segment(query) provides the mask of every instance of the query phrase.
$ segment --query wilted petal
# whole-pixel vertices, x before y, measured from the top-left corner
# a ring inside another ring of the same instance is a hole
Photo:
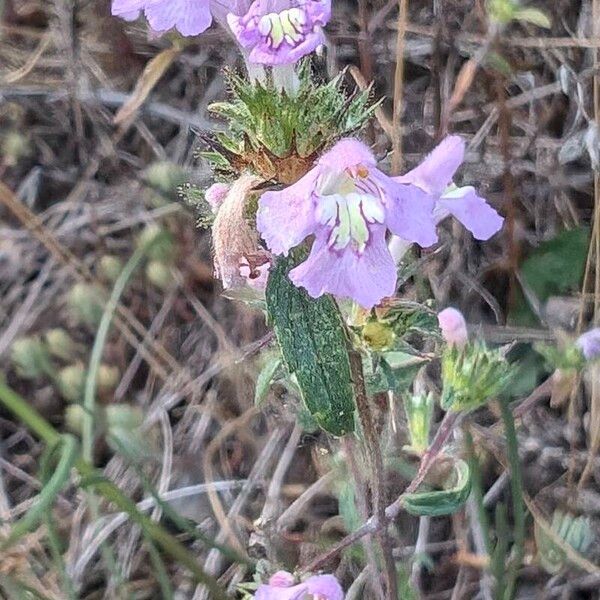
[[[145,13],[151,28],[157,31],[165,31],[175,27],[183,36],[192,36],[200,34],[210,27],[212,19],[209,0],[150,0],[145,8]]]
[[[230,190],[231,186],[224,183],[218,182],[213,184],[206,190],[205,195],[205,199],[208,203],[215,214],[217,213],[219,208],[227,196]]]
[[[500,230],[503,224],[504,220],[485,200],[478,195],[473,187],[468,186],[446,192],[442,198],[438,201],[438,206],[447,211],[462,223],[473,235],[477,240],[487,240]]]
[[[316,224],[312,196],[315,186],[315,182],[318,175],[317,171],[312,170],[296,183],[280,191],[267,191],[261,195],[257,217],[257,228],[270,250],[276,254],[287,254],[291,248],[296,246],[315,230]]]
[[[394,294],[396,283],[396,268],[385,242],[385,227],[376,226],[371,229],[371,239],[361,254],[349,247],[339,250],[331,249],[328,244],[328,231],[319,231],[308,259],[290,272],[290,278],[295,285],[306,288],[310,296],[315,298],[327,293],[340,297],[352,299],[365,308],[371,308],[383,298]]]
[[[434,196],[441,196],[451,182],[455,173],[462,163],[464,158],[465,144],[460,136],[454,135],[447,137],[415,168],[405,175],[395,178],[399,183],[413,183]]]

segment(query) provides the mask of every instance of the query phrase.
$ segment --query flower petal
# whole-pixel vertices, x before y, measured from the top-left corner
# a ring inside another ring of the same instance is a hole
[[[344,600],[344,593],[337,579],[333,575],[327,574],[310,577],[310,578],[305,581],[308,593],[327,600]]]
[[[477,240],[487,240],[500,230],[503,224],[504,220],[485,200],[478,195],[473,187],[467,186],[468,187],[458,188],[446,193],[438,202],[438,206],[447,211],[461,222],[473,235]]]
[[[145,8],[145,13],[151,28],[157,31],[165,31],[174,27],[184,36],[195,36],[209,28],[212,22],[209,0],[157,0],[148,2]]]
[[[250,62],[270,66],[286,65],[295,63],[308,54],[312,52],[321,45],[325,43],[325,37],[321,29],[308,33],[303,41],[297,45],[293,46],[287,44],[283,44],[277,48],[273,48],[261,40],[254,46],[249,55]],[[253,42],[247,38],[245,47],[251,46]],[[244,36],[237,36],[241,44],[244,45]]]
[[[452,180],[453,176],[464,160],[465,143],[460,136],[454,135],[446,137],[415,169],[402,176],[395,178],[399,183],[410,183],[415,185],[435,196],[441,196]]]
[[[433,213],[434,199],[428,194],[416,186],[407,184],[401,184],[381,173],[376,180],[382,190],[386,205],[386,223],[390,231],[408,242],[415,242],[424,247],[428,247],[437,242],[436,223]]]
[[[294,184],[280,191],[267,191],[261,195],[257,217],[257,228],[270,250],[276,254],[287,254],[290,249],[296,246],[315,230],[316,224],[312,197],[318,173],[318,169],[313,169],[302,178]]]
[[[336,143],[331,149],[323,154],[318,162],[318,166],[328,169],[335,172],[340,172],[361,165],[368,167],[376,167],[376,160],[370,148],[360,140],[353,138],[344,138]]]
[[[113,0],[111,7],[111,14],[122,18],[126,20],[133,20],[139,16],[139,12],[144,8],[147,3],[147,0]]]
[[[290,278],[295,285],[305,288],[311,297],[315,298],[327,293],[340,297],[351,298],[365,308],[371,308],[383,298],[394,294],[396,283],[396,268],[385,242],[385,226],[374,226],[370,228],[371,237],[363,253],[359,255],[349,246],[342,250],[332,250],[328,244],[328,232],[323,230],[317,235],[310,254],[306,261],[302,263],[290,272]]]
[[[582,352],[587,361],[592,361],[600,358],[600,328],[595,328],[583,334],[576,340],[576,344]]]
[[[264,584],[259,586],[254,596],[254,600],[304,600],[308,589],[307,584],[303,583],[298,585],[290,587],[282,587]]]

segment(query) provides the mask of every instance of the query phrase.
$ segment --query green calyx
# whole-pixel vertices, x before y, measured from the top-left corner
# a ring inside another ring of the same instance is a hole
[[[483,343],[477,342],[461,348],[455,346],[447,347],[442,356],[442,369],[443,389],[440,404],[444,410],[459,411],[467,411],[474,410],[499,394],[505,389],[513,376],[514,370],[499,350],[490,350]]]
[[[359,130],[371,117],[377,105],[370,102],[370,90],[348,94],[343,86],[344,72],[328,83],[317,83],[312,74],[309,60],[304,60],[298,68],[299,88],[297,94],[291,95],[276,88],[272,81],[260,82],[251,82],[231,72],[226,73],[232,100],[212,104],[209,108],[212,113],[225,120],[227,125],[224,131],[204,140],[210,151],[200,153],[213,162],[215,168],[229,174],[238,173],[249,168],[266,179],[273,179],[285,184],[293,183],[308,171],[322,150],[344,136]]]

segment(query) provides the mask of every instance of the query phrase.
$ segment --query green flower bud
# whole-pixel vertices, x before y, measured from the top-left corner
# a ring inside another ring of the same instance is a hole
[[[176,193],[178,187],[186,182],[186,173],[182,168],[168,161],[158,161],[151,164],[144,172],[144,177],[148,185],[157,189],[165,195]]]
[[[28,138],[18,131],[11,131],[2,139],[1,152],[5,164],[10,167],[17,165],[20,160],[30,155],[31,153],[31,148]]]
[[[416,395],[409,395],[405,397],[404,405],[407,421],[410,439],[410,448],[419,454],[423,453],[429,446],[429,441],[431,424],[431,420],[433,415],[434,403],[433,394],[420,394]]]
[[[82,323],[93,329],[97,327],[102,317],[103,311],[103,305],[100,300],[98,290],[95,286],[85,283],[76,283],[70,291],[67,301],[68,307],[72,316],[78,323]]]
[[[162,262],[158,261],[150,261],[146,266],[145,271],[148,281],[157,287],[164,290],[169,287],[173,280],[172,274],[170,268]]]
[[[137,240],[137,248],[147,248],[147,254],[150,259],[167,263],[172,262],[175,252],[175,247],[173,237],[171,233],[156,224],[150,224],[141,232]]]
[[[139,408],[124,404],[114,404],[106,407],[107,442],[115,452],[117,452],[134,461],[138,461],[150,455],[151,453],[151,442],[152,436],[147,433],[142,431],[143,417],[143,413]]]
[[[499,351],[487,349],[483,343],[473,343],[461,348],[454,346],[446,348],[442,357],[442,371],[443,389],[440,403],[443,410],[462,411],[474,410],[503,391],[514,374],[513,368]]]
[[[25,379],[35,379],[45,374],[50,374],[53,370],[49,354],[46,348],[39,338],[35,337],[25,337],[14,341],[11,351],[11,359],[19,376]]]
[[[60,393],[67,401],[74,402],[78,402],[82,400],[84,391],[86,375],[86,371],[81,362],[68,366],[60,370],[56,380]]]
[[[390,348],[392,346],[395,339],[395,334],[389,325],[379,321],[369,321],[362,329],[362,337],[368,346],[374,351],[380,352]]]
[[[104,364],[101,364],[98,369],[97,378],[97,386],[99,391],[104,392],[108,392],[114,390],[118,384],[120,379],[120,371],[118,367]]]
[[[121,272],[123,267],[123,262],[119,257],[112,255],[103,255],[99,262],[98,269],[99,275],[108,281],[113,282],[117,279]]]
[[[55,328],[47,331],[44,335],[46,345],[51,355],[66,361],[73,360],[77,354],[77,346],[67,331],[61,328]]]
[[[66,407],[65,416],[65,423],[67,428],[72,432],[79,435],[82,433],[83,425],[83,420],[85,412],[83,408],[80,404],[72,404]]]

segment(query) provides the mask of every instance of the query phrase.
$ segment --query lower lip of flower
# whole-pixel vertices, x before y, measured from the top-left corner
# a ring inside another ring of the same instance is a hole
[[[258,31],[265,39],[265,41],[270,48],[278,49],[284,42],[291,46],[296,46],[303,42],[310,28],[307,22],[307,16],[303,10],[299,8],[291,8],[277,13],[270,13],[261,17],[258,23]]]

